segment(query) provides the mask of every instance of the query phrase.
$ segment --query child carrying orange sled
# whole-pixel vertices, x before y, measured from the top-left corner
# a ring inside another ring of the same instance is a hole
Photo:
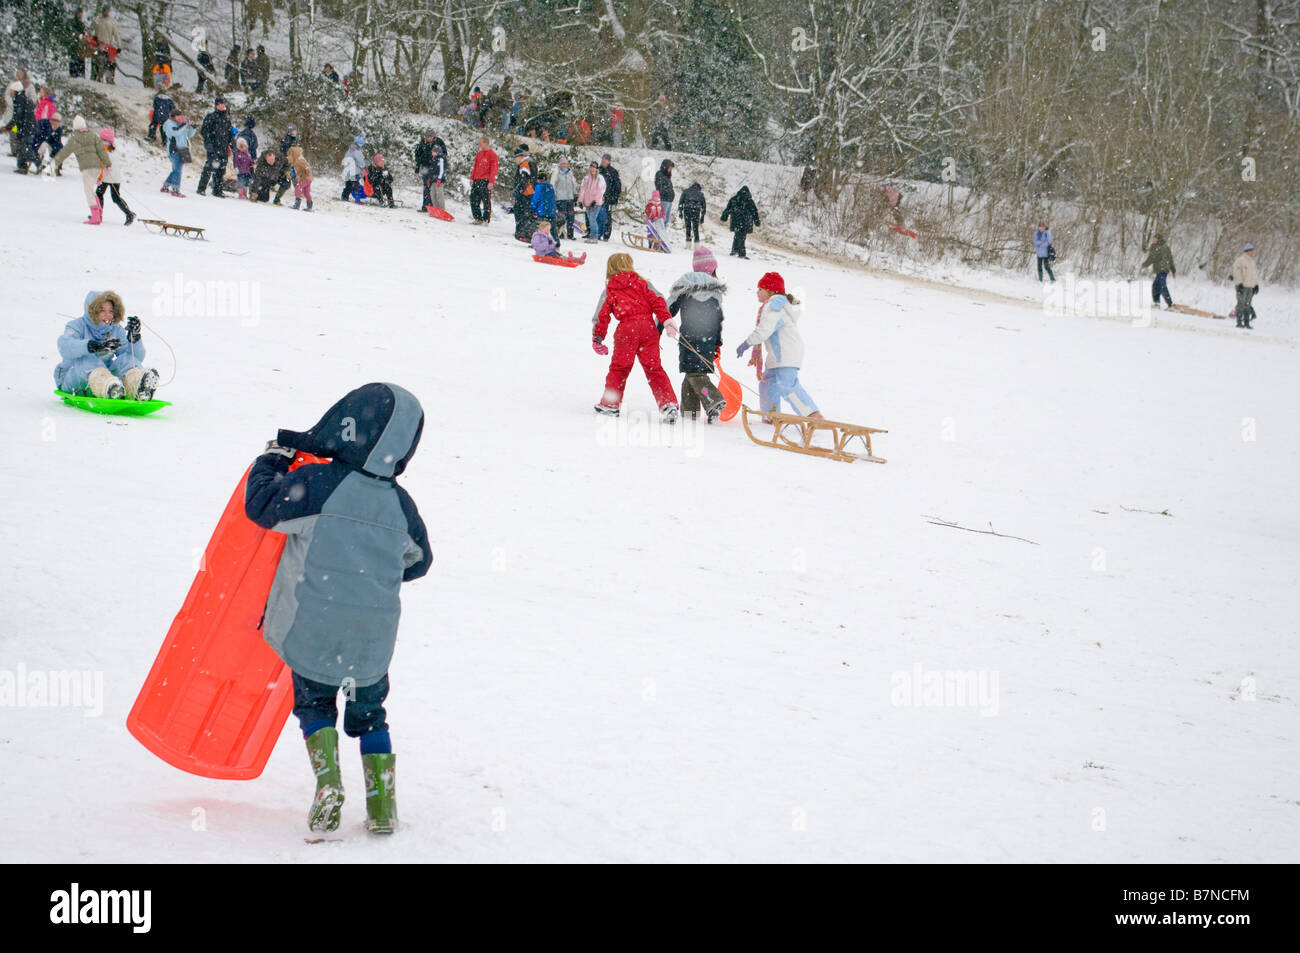
[[[607,283],[599,301],[594,323],[592,346],[596,353],[603,356],[611,353],[603,341],[612,317],[617,317],[618,323],[614,333],[614,348],[602,398],[594,409],[599,413],[614,416],[618,415],[627,379],[635,362],[639,359],[665,423],[675,423],[680,413],[675,392],[660,359],[659,335],[666,328],[671,338],[676,338],[681,323],[670,314],[664,298],[634,270],[631,255],[616,252],[607,262]]]

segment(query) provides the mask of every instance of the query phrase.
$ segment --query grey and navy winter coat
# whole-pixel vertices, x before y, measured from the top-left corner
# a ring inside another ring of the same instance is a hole
[[[330,463],[301,466],[290,473],[287,457],[271,452],[258,457],[246,479],[245,514],[259,526],[288,535],[265,610],[263,638],[296,674],[324,684],[341,685],[348,678],[359,688],[378,682],[386,674],[394,650],[400,611],[399,586],[426,574],[433,560],[425,527],[411,497],[395,481],[416,451],[425,418],[417,398],[397,385],[375,382],[354,390],[333,406],[313,429],[302,433],[279,430],[278,444],[332,459]]]
[[[692,271],[681,276],[673,285],[667,297],[667,302],[670,313],[680,317],[679,346],[679,370],[684,374],[713,373],[712,362],[716,352],[722,345],[722,329],[723,321],[722,300],[727,287],[715,277],[706,273]],[[709,361],[707,363],[689,349],[687,343]]]

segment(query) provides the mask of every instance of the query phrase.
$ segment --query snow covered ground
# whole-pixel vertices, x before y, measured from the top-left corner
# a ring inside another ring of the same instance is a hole
[[[419,216],[340,204],[319,180],[316,213],[157,193],[166,160],[128,142],[126,195],[139,215],[207,226],[210,242],[194,243],[124,227],[111,205],[100,228],[88,228],[74,164],[56,181],[0,174],[11,320],[2,412],[0,674],[88,671],[103,681],[98,707],[14,705],[0,713],[0,824],[7,861],[1295,861],[1300,843],[1300,772],[1295,758],[1300,661],[1294,638],[1300,545],[1295,324],[1262,313],[1252,334],[1207,319],[1095,320],[774,252],[752,241],[753,261],[732,260],[714,223],[728,296],[727,352],[753,324],[757,277],[776,266],[805,299],[806,385],[830,417],[889,429],[875,445],[887,466],[830,462],[757,447],[733,424],[659,426],[644,379],[634,371],[620,422],[593,417],[607,363],[591,353],[589,319],[610,245],[576,271],[535,265],[500,217],[488,230]],[[398,758],[400,835],[378,842],[364,834],[359,755],[345,743],[344,841],[304,844],[312,776],[292,722],[261,779],[226,783],[188,776],[155,759],[127,734],[123,723],[239,474],[278,427],[305,428],[348,389],[374,379],[403,384],[425,404],[425,439],[403,481],[421,508],[437,552],[432,574],[406,588],[389,711]],[[56,336],[89,290],[110,287],[145,321],[150,360],[160,369],[172,407],[149,419],[109,419],[65,407],[52,396]],[[241,281],[244,305],[217,315],[173,300],[175,282]],[[690,265],[681,253],[634,257],[661,290]],[[929,516],[1034,542],[931,525]]]

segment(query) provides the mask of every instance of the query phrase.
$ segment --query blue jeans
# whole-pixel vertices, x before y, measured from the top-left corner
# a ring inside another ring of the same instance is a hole
[[[673,205],[673,201],[669,200],[667,201],[663,201],[664,211],[664,216],[665,228],[671,219],[671,214]]]
[[[595,207],[590,237],[595,238],[604,237],[609,223],[608,210],[606,206],[602,204]]]
[[[171,165],[171,171],[164,184],[172,188],[179,189],[181,182],[181,177],[182,161],[179,153],[169,153],[169,158]]]
[[[294,712],[305,734],[313,733],[321,727],[333,726],[338,722],[337,697],[340,687],[316,682],[305,678],[294,672],[292,678],[294,693]],[[377,683],[364,687],[356,687],[351,690],[352,697],[345,702],[344,729],[346,735],[357,738],[372,732],[387,732],[386,714],[383,704],[389,690],[389,680],[386,673]]]
[[[763,379],[760,383],[760,405],[764,413],[779,412],[781,400],[785,398],[798,416],[808,416],[817,411],[817,406],[798,380],[798,367],[778,367],[776,368],[764,368]]]
[[[1167,285],[1167,272],[1158,272],[1155,276],[1152,288],[1153,303],[1158,304],[1162,295],[1167,305],[1172,306],[1172,300]]]

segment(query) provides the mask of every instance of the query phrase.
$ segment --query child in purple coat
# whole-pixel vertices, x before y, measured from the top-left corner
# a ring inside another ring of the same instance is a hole
[[[248,198],[248,188],[253,170],[255,160],[248,143],[242,136],[236,140],[236,149],[233,163],[236,171],[238,192],[238,198]]]
[[[580,264],[586,261],[586,252],[578,257],[569,252],[567,258],[559,254],[557,241],[551,234],[551,222],[547,219],[540,219],[536,230],[533,234],[531,241],[534,255],[540,258],[552,258],[563,261],[575,262]]]

